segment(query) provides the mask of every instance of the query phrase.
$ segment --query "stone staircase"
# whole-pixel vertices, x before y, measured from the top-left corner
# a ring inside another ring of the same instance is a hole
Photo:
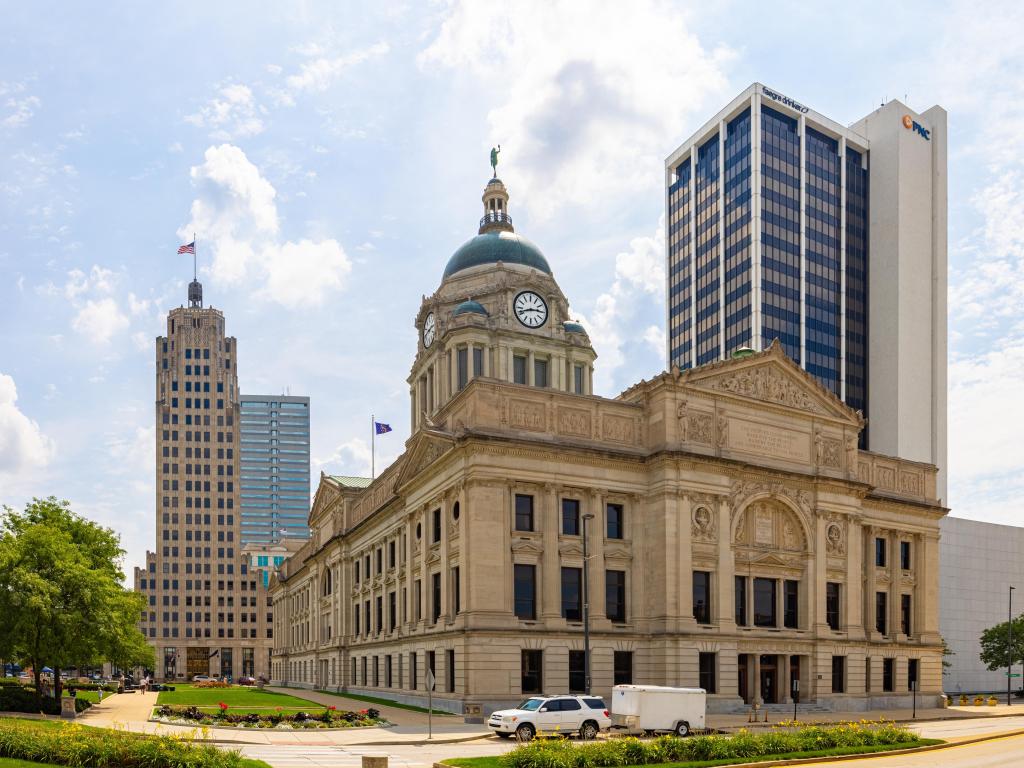
[[[758,707],[757,712],[759,720],[763,720],[765,711],[769,712],[769,721],[785,719],[791,719],[793,714],[793,704],[763,704]],[[808,714],[832,713],[832,709],[824,705],[815,702],[798,704],[797,711],[798,717]],[[749,714],[751,709],[750,705],[743,705],[732,710],[731,714]]]

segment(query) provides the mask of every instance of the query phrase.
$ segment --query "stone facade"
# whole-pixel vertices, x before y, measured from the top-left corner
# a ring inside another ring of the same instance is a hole
[[[348,488],[322,477],[309,519],[313,536],[270,583],[275,619],[272,676],[277,683],[369,693],[422,704],[428,668],[436,677],[435,706],[475,716],[535,692],[578,691],[586,686],[581,585],[588,582],[592,691],[607,697],[616,681],[704,687],[713,710],[730,710],[756,700],[785,705],[797,679],[801,701],[851,710],[909,704],[910,681],[916,674],[921,705],[934,703],[941,691],[941,643],[938,632],[938,531],[945,510],[936,501],[936,467],[857,450],[863,420],[773,346],[766,351],[681,372],[675,368],[609,399],[590,393],[593,351],[584,330],[569,319],[567,303],[543,262],[450,264],[439,291],[425,299],[417,320],[421,338],[410,378],[414,430],[403,455],[365,489]],[[526,289],[544,296],[550,314],[534,329],[517,318],[516,298]],[[525,366],[547,359],[549,376],[516,384]],[[435,336],[426,344],[423,332],[432,313]]]

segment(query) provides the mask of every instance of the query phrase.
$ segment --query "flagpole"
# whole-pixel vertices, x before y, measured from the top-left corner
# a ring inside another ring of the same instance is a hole
[[[371,480],[375,478],[375,431],[376,433],[375,424],[375,418],[373,414],[371,414]]]
[[[194,281],[197,281],[197,251],[196,238],[196,234],[194,231],[193,238],[193,246],[194,268]]]

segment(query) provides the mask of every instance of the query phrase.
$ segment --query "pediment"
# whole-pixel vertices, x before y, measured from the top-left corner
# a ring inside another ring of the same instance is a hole
[[[314,496],[308,520],[311,524],[341,495],[334,482],[326,473],[321,472],[320,481]]]
[[[454,445],[454,439],[448,433],[433,429],[425,428],[416,433],[410,441],[405,454],[405,461],[397,480],[396,487],[400,487],[415,477],[438,459]]]
[[[511,548],[514,553],[525,554],[532,554],[539,555],[543,552],[543,548],[533,541],[525,539],[519,539],[512,542]]]
[[[559,546],[559,551],[560,555],[577,556],[577,555],[582,557],[583,553],[582,547],[578,544],[574,542],[567,542]]]
[[[769,403],[819,416],[837,419],[859,426],[863,423],[862,417],[825,388],[812,376],[803,370],[783,352],[780,344],[776,340],[768,350],[742,358],[727,360],[687,370],[681,374],[681,381],[688,387],[730,397]]]

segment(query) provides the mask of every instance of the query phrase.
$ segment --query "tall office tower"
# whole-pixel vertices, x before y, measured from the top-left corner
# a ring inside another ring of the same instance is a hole
[[[225,335],[225,318],[220,310],[202,307],[202,285],[194,280],[188,290],[189,305],[169,311],[166,336],[156,338],[156,551],[147,552],[145,568],[135,568],[135,589],[147,595],[149,605],[140,622],[140,628],[156,651],[156,675],[163,679],[188,678],[198,674],[234,676],[267,674],[272,623],[263,577],[251,564],[252,552],[242,553],[239,489],[237,341]]]
[[[241,395],[240,444],[241,455],[240,478],[241,540],[243,544],[256,543],[270,544],[289,539],[305,540],[309,538],[308,517],[310,506],[310,402],[308,397]]]
[[[946,428],[946,112],[936,105],[921,115],[893,100],[848,128],[761,84],[752,84],[666,159],[668,363],[686,369],[724,358],[741,347],[763,350],[777,337],[788,355],[829,390],[866,415],[869,423],[861,436],[862,448],[939,465],[939,498],[945,498]]]

